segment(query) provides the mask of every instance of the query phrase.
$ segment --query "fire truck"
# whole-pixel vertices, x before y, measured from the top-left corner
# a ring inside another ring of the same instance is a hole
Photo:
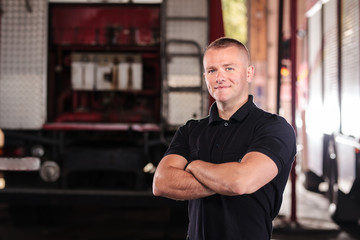
[[[105,203],[140,204],[162,204],[161,199],[153,199],[151,192],[152,174],[176,128],[191,118],[199,118],[207,115],[210,102],[202,76],[202,53],[210,41],[224,34],[220,0],[108,0],[52,0],[22,1],[2,0],[1,4],[0,33],[0,127],[5,136],[4,146],[0,150],[0,201],[14,203],[73,203],[84,201],[85,197],[89,201]]]
[[[299,135],[303,139],[302,168],[305,176],[304,185],[307,189],[325,194],[329,201],[331,214],[334,220],[339,223],[356,222],[360,220],[360,130],[359,126],[360,118],[359,108],[360,104],[360,74],[359,70],[360,60],[359,15],[359,1],[353,0],[332,0],[328,1],[319,1],[306,13],[307,23],[307,35],[304,49],[306,53],[303,64],[299,71],[298,86],[304,91],[299,91],[299,98],[306,101],[298,101],[306,106],[305,111],[301,114],[303,122],[302,131],[298,131]]]

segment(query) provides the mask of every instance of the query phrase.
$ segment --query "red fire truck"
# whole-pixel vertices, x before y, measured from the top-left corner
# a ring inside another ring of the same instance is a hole
[[[209,103],[207,91],[202,79],[202,54],[209,41],[223,35],[223,25],[220,0],[117,0],[111,1],[91,0],[55,0],[19,1],[5,0],[1,2],[0,48],[0,126],[5,136],[5,144],[0,153],[1,188],[0,201],[15,203],[29,202],[46,203],[83,201],[84,197],[89,201],[129,204],[153,204],[161,200],[152,198],[151,191],[152,174],[176,128],[190,118],[197,118],[207,115]]]
[[[359,15],[360,3],[355,0],[330,0],[316,3],[306,14],[307,19],[306,56],[303,71],[299,73],[299,83],[300,89],[305,89],[300,96],[305,96],[306,102],[306,110],[303,115],[303,142],[302,167],[305,177],[304,185],[307,189],[325,193],[330,203],[330,210],[335,221],[339,223],[350,222],[356,222],[360,220],[360,130],[359,126],[360,118],[359,108],[360,104],[360,75],[359,68],[360,60]],[[307,76],[308,71],[308,84],[301,84],[306,80],[300,76]]]

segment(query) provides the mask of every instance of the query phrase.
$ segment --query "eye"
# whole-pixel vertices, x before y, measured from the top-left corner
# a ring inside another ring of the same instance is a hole
[[[209,69],[207,72],[207,74],[212,74],[216,72],[214,69]]]
[[[235,69],[232,67],[226,67],[225,70],[227,71],[231,71]]]

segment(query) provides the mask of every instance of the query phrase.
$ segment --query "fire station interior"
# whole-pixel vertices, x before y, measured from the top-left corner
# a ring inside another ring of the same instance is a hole
[[[186,201],[176,201],[152,195],[152,182],[154,173],[176,130],[188,120],[204,118],[214,100],[208,94],[203,75],[202,54],[210,42],[222,36],[233,37],[245,43],[251,55],[251,64],[256,68],[255,77],[248,87],[256,105],[265,110],[283,116],[295,130],[297,139],[297,152],[285,191],[279,215],[274,219],[272,240],[289,239],[360,239],[360,115],[358,111],[360,100],[360,3],[356,0],[195,0],[26,0],[22,1],[2,0],[0,4],[0,239],[100,239],[173,240],[186,239],[188,219]]]

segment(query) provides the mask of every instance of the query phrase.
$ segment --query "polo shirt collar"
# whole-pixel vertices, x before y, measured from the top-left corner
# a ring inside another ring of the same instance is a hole
[[[234,120],[240,122],[246,117],[248,113],[255,105],[253,101],[253,96],[251,95],[249,95],[248,100],[245,104],[238,109],[230,118],[230,120]],[[214,122],[223,121],[223,119],[219,117],[219,115],[217,105],[215,101],[210,108],[209,123],[210,124]]]

